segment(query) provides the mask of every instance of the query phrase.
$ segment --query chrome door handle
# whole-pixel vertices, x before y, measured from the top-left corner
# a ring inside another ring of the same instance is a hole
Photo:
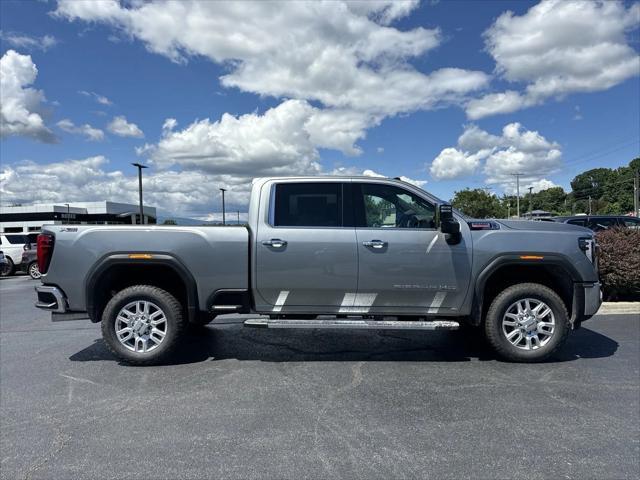
[[[378,249],[380,249],[387,246],[389,244],[385,241],[377,240],[372,240],[370,241],[366,241],[362,242],[363,246],[370,247]]]
[[[281,248],[287,245],[287,241],[286,241],[279,239],[269,239],[271,240],[263,241],[262,243],[263,245],[268,246],[275,248]]]

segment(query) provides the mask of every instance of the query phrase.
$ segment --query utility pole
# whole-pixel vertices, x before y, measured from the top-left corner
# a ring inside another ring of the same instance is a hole
[[[240,222],[240,213],[238,209],[237,214],[237,223],[239,226]]]
[[[520,216],[520,197],[519,190],[520,192],[519,185],[519,178],[525,174],[521,173],[513,173],[510,175],[515,176],[516,180],[516,188],[517,192],[516,205],[516,211],[517,217],[519,220]]]
[[[591,195],[589,195],[588,200],[588,207],[589,215],[593,214],[592,213],[592,200]]]
[[[508,202],[508,214],[507,219],[510,219],[511,215],[510,216],[511,206],[510,202]]]
[[[225,192],[228,190],[224,188],[222,188],[218,189],[222,192],[222,221],[223,225],[226,225],[225,204]]]
[[[640,217],[640,170],[637,169],[635,173],[634,180],[634,215]]]
[[[531,187],[528,187],[529,193],[529,212],[531,218],[532,216],[532,192],[533,186],[529,186]]]
[[[139,163],[132,163],[132,165],[138,168],[139,191],[139,203],[140,221],[140,225],[144,224],[143,202],[142,185],[142,169],[148,167]]]

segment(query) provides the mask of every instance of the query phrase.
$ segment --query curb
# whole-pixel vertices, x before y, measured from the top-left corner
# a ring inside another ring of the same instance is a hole
[[[640,315],[640,302],[603,302],[596,315],[624,314],[633,314]]]

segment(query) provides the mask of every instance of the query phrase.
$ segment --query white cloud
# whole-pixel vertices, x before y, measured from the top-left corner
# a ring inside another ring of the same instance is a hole
[[[0,192],[3,202],[14,202],[25,203],[111,200],[136,204],[138,188],[137,175],[132,167],[129,175],[119,171],[107,171],[108,161],[103,155],[77,160],[68,160],[46,164],[30,162],[23,162],[13,165],[3,165],[3,169],[0,173]],[[196,212],[200,213],[218,210],[220,203],[217,189],[211,186],[224,186],[229,188],[225,199],[230,210],[242,205],[245,210],[250,191],[250,183],[246,178],[227,175],[208,175],[201,172],[145,171],[143,186],[145,194],[145,203],[175,214],[189,215]]]
[[[426,73],[416,70],[408,60],[423,56],[441,43],[440,30],[419,27],[409,30],[401,30],[389,24],[410,13],[417,5],[417,1],[323,2],[133,2],[125,6],[116,1],[90,2],[60,0],[55,15],[62,18],[104,23],[129,37],[141,40],[150,51],[164,55],[176,62],[185,62],[191,57],[202,56],[226,67],[228,72],[220,78],[222,85],[262,95],[320,102],[326,113],[316,115],[307,127],[316,144],[351,154],[361,153],[355,142],[364,137],[366,129],[376,125],[387,116],[454,103],[464,103],[469,93],[486,86],[489,78],[485,73],[454,68],[446,68]]]
[[[147,145],[138,152],[148,155],[154,164],[161,168],[176,166],[186,169],[217,173],[239,174],[249,176],[272,175],[311,174],[320,172],[318,145],[312,139],[312,134],[306,129],[306,125],[318,111],[306,102],[298,100],[288,100],[261,115],[254,113],[236,117],[225,113],[217,122],[206,119],[195,122],[180,131],[174,130],[176,123],[174,119],[165,120],[162,139],[155,145]],[[319,132],[314,131],[316,138]]]
[[[385,178],[386,176],[379,173],[375,171],[370,169],[366,169],[360,173],[356,169],[350,173],[343,173],[341,174],[354,175],[361,175],[365,176],[381,178]],[[410,177],[402,176],[397,177],[402,181],[413,185],[421,188],[428,183],[426,180],[411,179]]]
[[[68,119],[63,119],[56,124],[60,129],[68,133],[84,135],[88,140],[93,141],[100,141],[104,140],[104,132],[100,129],[95,128],[88,124],[85,124],[80,126],[76,126],[73,122]]]
[[[41,114],[42,104],[45,100],[44,92],[29,87],[35,82],[38,71],[30,56],[21,54],[9,49],[0,60],[0,138],[11,136],[27,136],[46,143],[56,143],[56,138],[51,131],[45,124]]]
[[[511,113],[536,104],[536,100],[528,97],[512,90],[501,93],[488,94],[480,98],[471,100],[467,103],[466,112],[468,118],[473,120],[497,114],[504,114]]]
[[[482,158],[479,154],[468,154],[470,153],[451,147],[443,149],[437,157],[433,161],[430,167],[430,172],[433,177],[437,179],[449,179],[456,178],[473,174],[477,169]]]
[[[90,97],[92,98],[98,103],[105,106],[111,106],[113,103],[110,99],[103,95],[99,94],[95,92],[92,92],[81,90],[77,92],[84,96]]]
[[[144,134],[140,128],[136,124],[128,122],[124,116],[117,116],[107,125],[107,129],[112,133],[119,136],[126,137],[143,138]]]
[[[451,179],[473,174],[482,167],[482,172],[487,176],[486,183],[493,184],[510,185],[513,181],[512,173],[523,173],[522,182],[534,182],[555,171],[561,164],[561,148],[557,143],[549,141],[536,131],[525,130],[520,123],[510,123],[504,127],[500,136],[491,134],[474,125],[466,126],[464,131],[458,139],[457,146],[443,149],[430,165],[430,172],[433,177],[439,179]]]
[[[532,193],[536,193],[551,188],[560,186],[551,181],[545,178],[538,180],[534,181],[525,186],[525,190],[528,190],[529,187],[533,187]]]
[[[626,35],[640,26],[640,4],[636,3],[627,8],[621,1],[584,1],[546,0],[536,5],[520,17],[509,11],[503,13],[485,33],[486,47],[496,62],[496,72],[508,81],[527,85],[522,92],[511,90],[495,94],[489,94],[468,103],[467,114],[472,120],[499,113],[507,113],[542,103],[549,98],[559,98],[575,92],[590,92],[608,89],[640,73],[640,59],[637,52],[629,43]]]
[[[0,39],[15,48],[30,50],[39,50],[46,51],[54,46],[58,43],[57,39],[53,36],[49,35],[45,35],[41,37],[22,34],[15,32],[6,32],[0,30]]]

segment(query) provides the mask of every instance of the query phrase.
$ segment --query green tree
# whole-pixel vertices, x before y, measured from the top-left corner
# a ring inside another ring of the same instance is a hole
[[[452,202],[452,205],[466,215],[475,218],[491,218],[502,217],[506,215],[499,199],[495,196],[488,193],[482,189],[467,189],[455,192]]]
[[[567,195],[562,187],[551,187],[553,188],[546,189],[534,194],[532,199],[533,209],[537,209],[559,214],[566,210],[565,202]]]
[[[162,224],[163,225],[177,225],[176,221],[172,219],[165,219]]]

